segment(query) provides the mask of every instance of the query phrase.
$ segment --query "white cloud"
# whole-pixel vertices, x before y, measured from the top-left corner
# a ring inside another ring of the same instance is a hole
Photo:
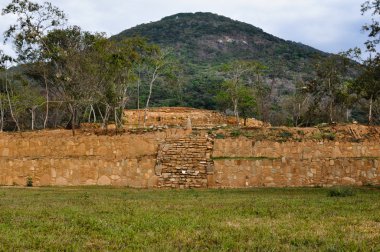
[[[365,39],[365,35],[360,33],[361,24],[365,23],[365,18],[360,15],[360,8],[361,0],[233,0],[162,0],[158,1],[150,0],[71,0],[50,0],[53,4],[57,5],[67,13],[71,24],[76,24],[87,30],[105,32],[109,35],[117,34],[123,30],[139,24],[158,20],[166,16],[181,12],[194,12],[199,11],[212,12],[255,25],[272,34],[285,39],[303,43],[328,52],[338,52],[362,44]],[[5,17],[0,17],[0,30],[4,31],[11,20]],[[0,0],[4,3],[7,0]]]

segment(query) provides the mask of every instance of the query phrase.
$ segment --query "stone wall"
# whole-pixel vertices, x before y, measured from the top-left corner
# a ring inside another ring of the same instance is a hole
[[[360,143],[327,141],[323,142],[285,142],[281,143],[268,141],[255,141],[244,138],[236,139],[217,139],[214,144],[213,157],[215,165],[215,174],[209,181],[209,187],[245,187],[274,186],[278,187],[287,186],[318,186],[347,185],[380,184],[380,145],[377,141]]]
[[[0,133],[0,185],[25,185],[27,178],[31,177],[35,186],[56,185],[110,185],[143,188],[152,187],[181,188],[204,187],[222,188],[227,187],[292,186],[326,186],[342,184],[359,185],[367,184],[380,185],[380,144],[377,140],[358,143],[346,141],[338,142],[330,141],[316,142],[310,141],[298,142],[292,141],[279,143],[271,141],[257,141],[243,137],[220,139],[213,139],[204,131],[187,131],[180,129],[168,129],[163,131],[139,133],[127,133],[116,136],[97,136],[93,134],[81,133],[73,137],[70,131],[61,130],[16,134]]]
[[[32,177],[34,185],[40,186],[53,185],[115,185],[137,187],[153,187],[158,183],[154,171],[158,142],[155,134],[134,135],[110,136],[81,135],[74,137],[67,131],[58,130],[39,133],[5,134],[0,135],[0,185],[25,185],[27,177]]]
[[[182,126],[186,125],[188,119],[190,119],[193,126],[198,127],[221,125],[225,124],[232,125],[236,125],[236,119],[232,116],[225,116],[216,111],[199,109],[182,107],[161,107],[159,108],[151,108],[147,111],[146,120],[146,126]],[[144,121],[144,115],[145,111],[143,109],[139,110],[124,110],[124,122],[127,127],[132,128],[138,125],[143,125]],[[262,121],[250,118],[246,121],[246,125],[252,127],[261,127],[265,125]],[[244,122],[242,118],[241,125]]]
[[[159,178],[158,187],[175,188],[204,188],[208,186],[208,180],[207,175],[213,171],[213,161],[211,158],[211,154],[213,147],[212,139],[202,136],[194,136],[190,135],[185,137],[165,139],[159,147],[156,166],[156,174]]]

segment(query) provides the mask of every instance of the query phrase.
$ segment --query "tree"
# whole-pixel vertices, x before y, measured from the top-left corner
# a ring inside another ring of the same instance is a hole
[[[363,67],[361,72],[357,78],[353,83],[353,90],[361,96],[369,101],[368,118],[368,122],[369,124],[373,123],[373,105],[375,101],[377,101],[380,95],[380,58],[380,54],[377,48],[380,42],[380,25],[379,21],[380,11],[380,0],[367,0],[361,6],[361,11],[362,15],[368,13],[372,16],[371,23],[363,24],[362,30],[368,33],[368,38],[365,43],[366,51],[370,55],[365,59],[361,58],[362,53],[359,48],[350,49],[346,54],[359,61]]]
[[[373,62],[374,63],[367,62],[364,70],[356,80],[354,81],[353,86],[354,90],[362,97],[363,97],[369,101],[368,119],[368,123],[371,124],[373,123],[373,103],[379,98],[380,94],[380,64]]]
[[[26,63],[37,62],[41,60],[41,46],[47,47],[44,43],[43,37],[51,30],[64,25],[67,21],[66,16],[62,10],[48,2],[41,4],[29,1],[30,0],[12,0],[7,6],[2,9],[2,15],[7,15],[12,14],[17,16],[17,23],[10,26],[4,33],[5,41],[11,40],[15,46],[17,56],[17,61],[20,63]],[[49,115],[49,90],[47,85],[46,76],[44,76],[45,81],[46,109],[44,124],[44,128],[46,127]]]
[[[370,24],[366,24],[363,26],[363,30],[368,33],[368,39],[365,43],[367,51],[371,53],[375,53],[375,58],[379,58],[379,52],[377,52],[377,46],[379,45],[380,41],[380,25],[378,20],[380,13],[380,0],[369,0],[371,1],[366,1],[361,5],[361,9],[362,15],[363,15],[369,11],[372,17],[371,22]]]
[[[268,108],[271,104],[271,99],[272,88],[275,82],[273,78],[272,82],[272,86],[268,86],[265,82],[263,77],[264,73],[268,70],[268,67],[258,62],[251,62],[251,68],[250,76],[251,80],[250,81],[256,97],[258,107],[257,109],[261,120],[268,123],[269,112],[269,108]]]
[[[148,83],[148,94],[145,105],[144,114],[144,128],[146,125],[147,113],[152,95],[154,86],[160,78],[164,77],[169,78],[173,77],[172,73],[173,71],[172,66],[171,54],[170,50],[163,50],[156,46],[151,46],[147,52],[144,56],[145,58],[143,64],[143,73],[145,81]]]
[[[54,96],[65,103],[71,116],[69,124],[74,133],[75,128],[79,125],[79,111],[89,104],[94,104],[101,94],[99,92],[99,88],[102,84],[102,80],[97,79],[95,74],[99,68],[96,61],[92,59],[98,54],[94,53],[96,44],[105,40],[102,34],[86,32],[81,30],[79,26],[75,26],[64,29],[50,31],[43,39],[42,55],[47,65],[45,69],[49,69],[48,76],[51,82],[51,86],[50,90],[54,93]]]
[[[35,3],[28,0],[12,0],[12,2],[2,9],[2,15],[15,14],[18,18],[17,23],[10,26],[4,33],[5,41],[12,40],[15,46],[19,62],[33,62],[38,60],[40,55],[40,47],[43,42],[42,39],[48,32],[50,30],[63,25],[66,21],[66,16],[60,9],[45,1],[43,4]]]
[[[333,55],[326,58],[321,59],[317,62],[315,66],[316,76],[309,84],[308,90],[314,97],[315,102],[320,105],[324,106],[324,111],[328,111],[328,116],[330,123],[334,123],[334,114],[336,105],[340,105],[339,102],[343,100],[339,99],[345,83],[348,63],[348,59],[344,57],[337,55]]]
[[[248,111],[254,111],[248,108],[251,107],[255,107],[256,103],[253,94],[253,88],[249,86],[249,81],[248,77],[250,73],[254,72],[257,68],[256,62],[248,61],[237,61],[227,64],[223,65],[222,70],[225,76],[225,80],[222,85],[222,89],[218,95],[217,94],[216,100],[220,107],[224,107],[230,104],[232,108],[238,126],[240,122],[239,114],[239,110],[244,111],[243,113],[245,118],[249,115]],[[228,103],[226,99],[230,101]]]
[[[103,95],[100,102],[105,106],[105,113],[101,115],[103,119],[103,127],[105,126],[112,111],[114,112],[114,119],[117,127],[121,127],[121,118],[127,102],[129,98],[128,95],[128,89],[136,80],[140,81],[137,75],[136,77],[135,69],[140,69],[143,59],[143,54],[151,47],[146,42],[146,41],[140,38],[124,39],[117,43],[107,40],[103,41],[95,47],[99,57],[97,63],[99,68],[95,73],[103,84],[101,86],[101,92]]]

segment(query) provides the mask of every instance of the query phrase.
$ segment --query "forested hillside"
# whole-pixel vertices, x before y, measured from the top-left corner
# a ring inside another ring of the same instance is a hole
[[[124,31],[110,39],[118,41],[137,36],[145,38],[151,43],[157,44],[161,47],[170,50],[177,60],[182,72],[176,86],[157,86],[152,99],[154,106],[186,106],[210,109],[224,109],[229,106],[223,106],[218,99],[218,94],[227,87],[222,86],[226,76],[223,72],[224,65],[237,61],[254,62],[261,65],[255,69],[251,69],[254,73],[249,77],[245,76],[255,89],[255,109],[250,109],[249,113],[242,113],[275,124],[298,124],[294,118],[299,117],[307,111],[306,106],[299,108],[293,107],[306,97],[300,92],[305,90],[307,82],[315,78],[317,74],[316,66],[329,57],[333,56],[303,44],[284,40],[267,33],[255,26],[215,14],[198,12],[199,13],[181,13],[166,17],[159,21],[140,25]],[[304,120],[306,124],[315,123],[314,115]],[[133,107],[137,102],[132,98],[129,105]],[[321,117],[319,121],[328,121],[327,115]],[[349,79],[350,75],[347,71],[342,74]]]
[[[68,26],[65,12],[47,2],[40,4],[25,0],[12,0],[2,11],[2,15],[14,15],[19,17],[12,26],[4,32],[5,41],[14,47],[16,57],[11,57],[0,50],[0,130],[17,130],[65,127],[75,130],[83,122],[99,123],[104,129],[111,122],[119,128],[123,128],[123,110],[130,108],[142,108],[147,111],[150,107],[167,106],[184,106],[217,110],[235,116],[237,120],[253,117],[275,125],[311,126],[322,123],[351,122],[355,120],[361,122],[378,123],[380,112],[379,99],[380,95],[379,56],[377,49],[379,29],[377,22],[364,27],[369,32],[366,46],[375,57],[359,61],[360,50],[355,49],[345,55],[331,55],[305,45],[277,38],[254,26],[211,13],[183,13],[166,17],[159,21],[137,26],[110,38],[99,32],[88,32],[77,26]],[[362,12],[371,12],[374,17],[378,16],[378,5],[365,2]],[[351,60],[354,56],[361,64]]]
[[[238,59],[245,60],[256,60],[269,67],[270,71],[274,74],[284,77],[292,77],[288,71],[295,71],[303,73],[312,71],[312,60],[321,56],[326,56],[326,54],[318,50],[302,44],[284,40],[271,35],[252,25],[214,14],[198,12],[199,13],[181,13],[163,18],[159,21],[140,25],[122,32],[112,38],[119,40],[126,37],[130,37],[139,36],[147,38],[149,42],[157,44],[163,47],[169,47],[175,49],[175,54],[179,56],[181,62],[193,70],[194,64],[203,66],[208,65],[212,66]],[[283,73],[273,70],[282,66]]]

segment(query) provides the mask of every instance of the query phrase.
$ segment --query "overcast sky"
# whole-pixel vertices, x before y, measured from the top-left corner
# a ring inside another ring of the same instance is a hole
[[[109,35],[113,35],[139,24],[159,20],[163,17],[181,12],[210,12],[222,15],[257,26],[267,32],[284,39],[303,43],[327,52],[336,53],[353,47],[362,45],[366,37],[360,30],[362,26],[370,17],[362,17],[360,13],[360,5],[365,0],[50,0],[53,4],[59,7],[68,15],[69,23],[81,26],[84,30],[105,32]],[[2,34],[9,24],[15,21],[14,17],[8,17],[0,16],[0,30]],[[0,8],[5,6],[12,0],[0,0]],[[0,43],[2,49],[9,52],[10,48]],[[34,2],[44,2],[38,0]]]

